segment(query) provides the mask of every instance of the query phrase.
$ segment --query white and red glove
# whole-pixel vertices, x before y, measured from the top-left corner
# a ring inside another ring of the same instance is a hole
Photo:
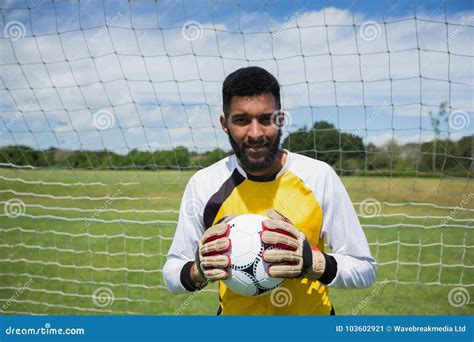
[[[316,281],[324,272],[325,268],[325,259],[323,254],[315,247],[312,248],[304,233],[297,229],[291,222],[291,221],[274,209],[267,209],[267,215],[269,219],[262,222],[263,230],[261,236],[261,240],[263,244],[274,247],[275,248],[265,250],[263,254],[263,258],[269,265],[268,271],[270,276],[278,278],[308,278]]]
[[[230,230],[230,228],[227,223],[236,216],[232,214],[223,218],[217,223],[206,230],[202,237],[197,250],[195,262],[192,268],[192,272],[194,275],[194,279],[201,283],[206,282],[211,282],[228,279],[228,268],[230,265],[230,257],[224,254],[230,250],[231,246],[231,241],[228,237]]]

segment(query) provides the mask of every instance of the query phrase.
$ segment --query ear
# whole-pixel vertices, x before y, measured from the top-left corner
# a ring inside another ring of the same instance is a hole
[[[221,126],[223,130],[227,135],[228,133],[228,131],[227,120],[225,116],[226,115],[222,113],[220,116],[220,120]]]

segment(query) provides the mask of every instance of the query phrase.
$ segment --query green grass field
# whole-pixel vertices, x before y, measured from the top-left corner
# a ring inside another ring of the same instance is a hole
[[[217,306],[217,294],[215,285],[198,294],[171,295],[165,290],[161,272],[173,234],[182,192],[192,172],[79,171],[21,170],[0,169],[0,199],[2,208],[7,200],[20,199],[26,206],[23,215],[16,217],[1,216],[0,233],[0,308],[3,314],[26,313],[57,315],[94,314],[175,314],[178,308],[180,314],[215,315]],[[377,216],[361,218],[373,254],[379,264],[376,284],[372,288],[357,290],[333,289],[331,295],[337,314],[457,314],[466,315],[474,313],[473,301],[461,307],[449,305],[448,292],[455,287],[462,287],[474,297],[474,255],[474,212],[455,207],[474,208],[474,197],[463,203],[464,196],[474,193],[474,185],[467,179],[345,177],[343,180],[353,201],[357,203],[373,198],[382,203]],[[80,185],[68,186],[34,183],[30,184],[12,180],[18,178],[29,181],[76,183],[102,182],[107,184],[130,182],[138,184],[126,185]],[[93,293],[99,288],[105,288],[112,293],[114,301],[94,304]],[[447,227],[436,227],[452,212],[455,219],[448,221]],[[115,199],[106,204],[106,196],[130,197],[137,200]],[[446,209],[415,203],[428,203],[450,208]],[[118,212],[105,212],[98,209],[105,206]],[[31,196],[31,193],[52,196],[60,198]],[[133,209],[142,212],[119,212]],[[81,211],[63,208],[81,208]],[[88,221],[92,217],[100,221]],[[28,288],[18,289],[26,284]]]

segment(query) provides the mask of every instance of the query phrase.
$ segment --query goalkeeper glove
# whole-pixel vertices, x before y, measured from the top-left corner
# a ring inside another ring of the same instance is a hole
[[[230,257],[223,254],[230,250],[231,246],[231,242],[228,236],[231,229],[227,223],[236,216],[232,214],[224,217],[215,224],[206,230],[199,244],[194,265],[193,265],[195,277],[196,280],[200,282],[212,282],[227,279],[228,275],[227,269],[230,265]]]
[[[278,278],[301,278],[305,277],[316,281],[324,272],[325,268],[325,259],[322,253],[315,247],[312,248],[304,233],[297,229],[291,222],[291,221],[274,209],[267,210],[268,219],[263,222],[263,230],[261,236],[262,243],[276,248],[265,250],[263,254],[263,259],[270,264],[268,270],[270,276]]]

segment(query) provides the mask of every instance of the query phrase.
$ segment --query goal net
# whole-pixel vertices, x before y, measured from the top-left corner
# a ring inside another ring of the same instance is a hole
[[[283,107],[287,112],[282,147],[327,162],[340,174],[357,211],[378,266],[377,283],[365,290],[330,290],[337,314],[472,314],[474,243],[473,129],[472,46],[474,11],[460,1],[424,3],[392,1],[372,3],[349,1],[330,2],[254,0],[167,1],[0,1],[1,20],[0,47],[0,280],[0,311],[5,314],[216,314],[217,292],[215,284],[194,294],[170,295],[163,284],[162,270],[175,229],[184,186],[194,172],[230,154],[230,145],[219,124],[222,81],[230,72],[250,64],[263,67],[276,76],[281,85]]]

